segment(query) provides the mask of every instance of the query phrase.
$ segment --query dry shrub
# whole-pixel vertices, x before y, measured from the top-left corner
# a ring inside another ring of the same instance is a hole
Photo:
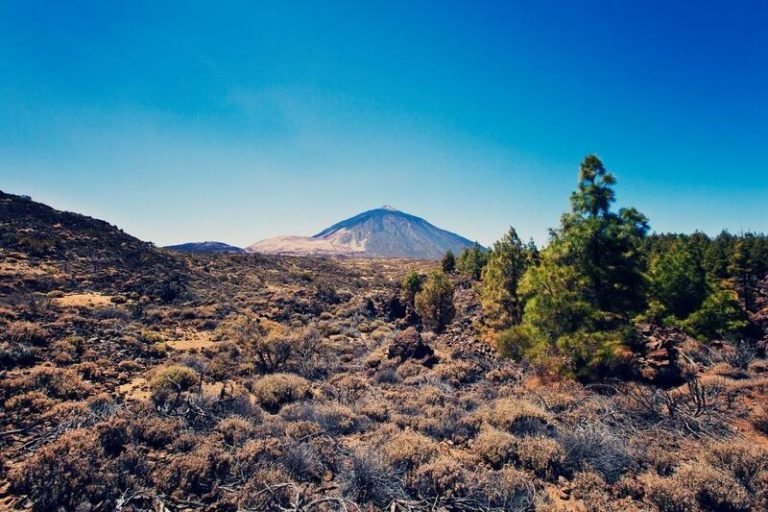
[[[482,367],[478,363],[461,360],[438,364],[435,368],[435,375],[443,381],[453,386],[457,386],[474,382],[480,379],[483,373]]]
[[[289,475],[283,470],[279,468],[266,468],[257,470],[247,481],[237,494],[233,495],[234,504],[238,509],[257,510],[285,510],[289,505],[293,494],[292,481]]]
[[[556,477],[559,473],[563,464],[564,454],[562,447],[555,441],[548,438],[536,436],[527,436],[516,440],[515,457],[517,463],[521,466],[534,472],[538,477],[550,479]]]
[[[472,444],[472,450],[493,468],[499,469],[514,458],[516,451],[516,438],[510,434],[496,429],[489,428],[481,432]]]
[[[519,435],[527,435],[546,434],[551,431],[552,417],[541,407],[526,400],[511,398],[502,398],[485,407],[478,413],[481,419],[497,428]]]
[[[575,473],[572,483],[572,496],[582,501],[585,512],[638,512],[648,509],[642,508],[629,498],[619,498],[610,494],[610,488],[603,479],[601,475],[595,472],[589,471]]]
[[[199,384],[199,376],[197,372],[188,366],[180,365],[173,365],[161,369],[156,373],[150,384],[151,390],[166,390],[174,392],[180,392],[188,390]]]
[[[422,465],[417,468],[414,475],[414,486],[418,491],[419,495],[426,497],[456,497],[466,495],[469,489],[469,484],[466,472],[456,460],[446,456],[441,456],[433,461]]]
[[[753,415],[751,419],[751,423],[756,430],[768,436],[768,410],[764,409],[758,409]]]
[[[15,343],[22,343],[34,345],[44,345],[50,336],[47,330],[34,323],[25,321],[14,321],[9,324],[6,330],[5,337],[7,340]]]
[[[726,471],[735,478],[747,489],[755,493],[768,493],[768,488],[763,487],[768,471],[768,451],[763,447],[744,441],[733,441],[725,443],[713,443],[706,455],[707,461],[714,467],[722,471]]]
[[[592,470],[598,472],[608,483],[614,483],[631,467],[632,459],[626,448],[623,440],[614,435],[603,424],[589,423],[574,428],[564,429],[560,436],[560,441],[565,452],[564,469],[570,473],[585,470]]]
[[[310,382],[296,374],[279,373],[264,376],[253,384],[252,391],[257,403],[270,413],[277,413],[283,405],[303,398],[309,395],[310,387]]]
[[[292,421],[302,420],[306,421],[310,421],[318,424],[325,433],[331,435],[345,435],[353,433],[360,430],[361,422],[361,418],[348,407],[335,402],[327,403],[306,403],[293,404],[284,408],[281,412],[281,416],[286,419]]]
[[[718,511],[737,512],[750,510],[750,501],[745,489],[731,476],[724,472],[720,472],[708,465],[702,463],[694,462],[681,466],[670,478],[664,478],[654,475],[645,475],[643,479],[647,495],[653,504],[657,506],[663,512]]]
[[[255,434],[255,429],[254,425],[249,419],[237,416],[227,418],[223,419],[217,424],[216,429],[221,435],[224,442],[230,446],[240,446]]]
[[[394,498],[402,498],[404,494],[402,483],[397,476],[395,470],[387,464],[381,454],[373,450],[360,448],[353,451],[347,459],[339,477],[343,493],[355,502],[363,504],[369,503],[377,507],[382,508],[389,504]]]
[[[28,391],[41,391],[49,397],[62,400],[72,400],[84,398],[92,389],[91,385],[83,381],[77,373],[68,369],[45,367],[39,367],[31,370],[28,374],[14,378],[7,378],[0,384],[3,394],[15,394]]]
[[[196,448],[192,452],[179,454],[172,458],[168,464],[161,466],[154,476],[155,485],[160,489],[169,493],[178,490],[200,495],[210,492],[217,483],[225,479],[229,473],[232,461],[229,455],[222,450],[209,444],[205,443]]]
[[[171,443],[178,434],[180,425],[177,421],[155,417],[148,417],[146,418],[136,419],[131,425],[131,434],[137,441],[143,443],[152,448],[162,448]]]
[[[237,460],[242,470],[246,472],[252,472],[262,468],[271,467],[285,455],[286,444],[283,440],[275,438],[264,438],[260,439],[249,439],[237,453]]]
[[[386,445],[384,445],[382,451],[385,461],[392,465],[402,472],[409,472],[413,470],[417,467],[430,461],[436,456],[438,452],[437,445],[434,441],[424,435],[413,432],[403,432],[390,439]]]
[[[501,470],[488,473],[479,473],[477,481],[478,490],[481,490],[487,509],[514,512],[526,512],[532,510],[536,497],[535,488],[530,476],[525,473],[507,465]]]
[[[82,501],[88,501],[93,504],[112,501],[116,490],[114,470],[103,457],[100,446],[93,433],[85,430],[74,430],[64,434],[57,440],[40,448],[23,463],[12,470],[10,474],[11,489],[15,493],[29,496],[33,504],[33,510],[38,511],[56,510],[60,507],[73,511]]]

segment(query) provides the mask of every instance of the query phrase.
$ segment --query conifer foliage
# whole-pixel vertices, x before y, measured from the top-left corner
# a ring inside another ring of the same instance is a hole
[[[522,355],[535,360],[562,361],[561,371],[581,376],[599,376],[612,369],[633,337],[631,318],[645,308],[644,256],[640,247],[648,229],[647,218],[633,208],[624,208],[616,212],[610,209],[615,199],[615,179],[596,156],[590,155],[582,162],[578,188],[571,196],[571,211],[563,215],[559,228],[552,230],[550,244],[541,252],[539,265],[530,266],[520,281],[519,292],[527,299],[520,324],[499,337],[500,349],[512,355]]]
[[[552,229],[549,244],[539,253],[534,246],[524,247],[513,229],[493,247],[484,270],[481,296],[485,326],[496,333],[497,346],[503,354],[553,366],[561,372],[585,379],[596,379],[618,370],[636,348],[637,325],[642,322],[681,328],[703,341],[746,334],[749,313],[755,309],[757,284],[768,275],[768,240],[764,235],[746,234],[737,237],[725,231],[713,239],[699,232],[689,235],[647,235],[649,228],[647,218],[634,208],[613,209],[616,180],[596,155],[588,155],[581,164],[578,187],[571,195],[571,210],[562,216],[559,228]]]

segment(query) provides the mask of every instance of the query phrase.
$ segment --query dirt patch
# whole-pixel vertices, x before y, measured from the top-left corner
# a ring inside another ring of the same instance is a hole
[[[82,293],[78,294],[72,294],[57,298],[52,299],[52,303],[57,307],[92,308],[105,307],[111,305],[111,296],[104,295],[97,293]]]
[[[203,332],[193,332],[183,335],[182,339],[170,340],[166,344],[174,350],[183,351],[199,350],[215,346],[218,342],[211,339],[211,334]]]
[[[128,400],[147,400],[150,396],[147,379],[143,377],[137,377],[129,382],[118,387],[118,392]]]

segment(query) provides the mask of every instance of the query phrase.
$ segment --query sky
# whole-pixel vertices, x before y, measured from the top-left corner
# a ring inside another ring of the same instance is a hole
[[[29,195],[52,206],[108,220],[134,235],[161,245],[214,239],[242,246],[266,237],[285,234],[308,235],[362,211],[388,204],[486,245],[514,226],[523,237],[546,242],[548,227],[556,226],[576,183],[579,163],[587,153],[597,153],[618,179],[617,206],[634,206],[647,215],[654,231],[768,231],[768,1],[485,1],[257,2],[70,1],[0,0],[0,191]]]

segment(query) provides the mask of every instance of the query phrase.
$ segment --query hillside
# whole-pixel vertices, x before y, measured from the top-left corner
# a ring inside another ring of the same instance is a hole
[[[168,246],[163,247],[167,249],[180,252],[197,253],[241,253],[245,250],[222,242],[208,241],[203,242],[192,242]]]
[[[0,192],[0,253],[2,257],[2,270],[5,277],[2,288],[6,294],[46,291],[64,286],[79,290],[101,290],[113,293],[144,295],[172,300],[182,293],[191,274],[185,263],[126,233],[105,221],[75,213],[60,211],[25,197]]]
[[[454,233],[438,228],[419,217],[399,211],[389,206],[367,211],[335,224],[311,237],[287,236],[276,237],[260,241],[248,247],[247,251],[268,254],[311,255],[362,257],[400,258],[434,260],[439,259],[449,250],[456,254],[473,245],[471,241]]]

